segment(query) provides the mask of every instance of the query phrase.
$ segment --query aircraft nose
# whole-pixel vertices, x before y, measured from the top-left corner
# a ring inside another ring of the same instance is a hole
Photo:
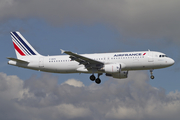
[[[171,65],[172,65],[176,62],[174,60],[170,58],[169,63]]]

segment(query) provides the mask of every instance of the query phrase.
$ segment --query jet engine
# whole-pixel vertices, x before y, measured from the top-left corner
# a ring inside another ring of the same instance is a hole
[[[105,69],[103,70],[107,73],[119,73],[123,68],[124,70],[125,66],[123,63],[119,64],[118,63],[116,64],[106,64],[103,69]]]
[[[122,71],[118,73],[114,73],[112,74],[106,73],[106,76],[110,76],[114,78],[121,79],[129,77],[128,76],[128,71]]]
[[[116,73],[120,71],[120,65],[118,64],[109,64],[104,66],[104,71],[107,73]]]

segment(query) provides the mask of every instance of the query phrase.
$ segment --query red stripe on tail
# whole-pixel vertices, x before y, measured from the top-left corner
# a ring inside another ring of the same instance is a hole
[[[25,55],[13,41],[14,49],[15,47],[16,51],[18,51],[20,55],[25,56]]]

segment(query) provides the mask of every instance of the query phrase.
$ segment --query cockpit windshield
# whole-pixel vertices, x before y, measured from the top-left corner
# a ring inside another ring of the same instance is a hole
[[[165,55],[159,55],[159,57],[168,57]]]

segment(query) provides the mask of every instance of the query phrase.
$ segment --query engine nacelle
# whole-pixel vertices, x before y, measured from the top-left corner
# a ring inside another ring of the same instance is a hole
[[[106,73],[106,76],[110,76],[114,78],[121,79],[129,77],[128,76],[128,71],[121,71],[120,73],[116,73],[110,74]]]
[[[109,64],[104,66],[104,71],[107,73],[115,73],[119,72],[120,68],[120,65],[118,64]]]
[[[120,72],[120,68],[121,70],[126,67],[125,66],[122,62],[121,64],[106,64],[104,67],[104,71],[107,73],[119,73]]]

